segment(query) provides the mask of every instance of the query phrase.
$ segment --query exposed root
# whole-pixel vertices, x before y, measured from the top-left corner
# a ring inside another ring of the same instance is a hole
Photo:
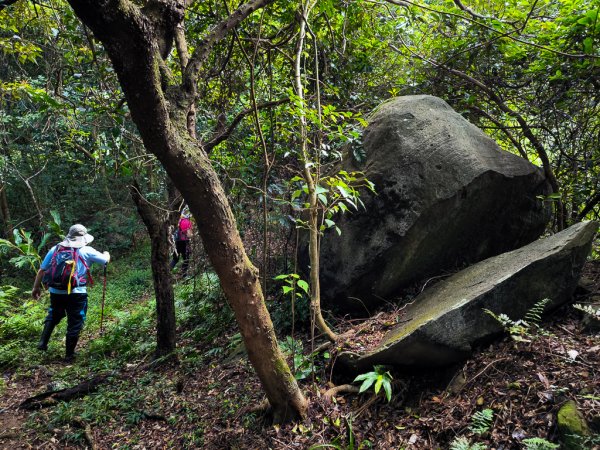
[[[336,386],[327,390],[323,395],[324,399],[329,402],[331,401],[333,397],[341,393],[359,393],[359,387],[349,384],[342,385]]]

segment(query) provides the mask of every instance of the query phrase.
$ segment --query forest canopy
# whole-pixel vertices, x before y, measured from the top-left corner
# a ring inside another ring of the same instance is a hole
[[[226,300],[228,321],[236,321],[242,342],[277,423],[306,417],[308,402],[298,384],[301,364],[279,342],[289,329],[308,323],[313,358],[316,336],[337,344],[341,337],[321,310],[319,279],[319,242],[324,233],[344,233],[336,218],[364,207],[360,196],[379,189],[359,171],[367,158],[361,139],[374,110],[394,97],[422,94],[437,96],[498,143],[501,148],[539,167],[550,189],[538,199],[553,212],[546,233],[555,233],[583,220],[600,220],[600,8],[597,0],[422,1],[402,0],[252,0],[248,2],[175,0],[0,0],[0,209],[1,215],[0,318],[17,310],[20,297],[11,285],[25,286],[49,248],[75,223],[84,223],[97,238],[95,244],[126,260],[146,248],[145,276],[136,275],[140,285],[154,287],[156,334],[155,361],[176,355],[182,294],[169,265],[173,230],[185,208],[194,220],[195,243],[192,251],[193,295],[204,277],[208,296]],[[36,333],[32,330],[6,333],[16,342],[0,352],[0,364],[16,365],[15,343]],[[299,275],[297,229],[307,229],[308,274]],[[341,159],[352,160],[358,172],[334,171]],[[386,372],[374,372],[380,388]],[[273,306],[284,297],[291,302]]]
[[[456,2],[413,3],[409,2],[318,1],[308,17],[309,33],[302,60],[312,145],[319,141],[326,159],[337,156],[341,147],[360,138],[361,121],[381,102],[393,96],[421,93],[438,95],[495,138],[504,148],[528,158],[555,178],[553,200],[561,200],[564,211],[558,221],[578,220],[597,210],[598,88],[598,8],[592,1],[492,2],[481,8]],[[1,29],[2,63],[2,181],[8,192],[5,231],[13,224],[48,219],[50,209],[64,209],[63,220],[112,206],[127,189],[106,189],[106,184],[127,183],[127,178],[157,163],[145,153],[111,63],[100,43],[64,2],[21,2],[3,2]],[[291,60],[296,44],[298,5],[294,2],[278,2],[252,14],[231,36],[218,43],[199,77],[197,137],[209,147],[217,168],[232,184],[237,178],[264,191],[260,179],[270,164],[275,171],[266,182],[272,193],[283,189],[274,175],[297,160],[298,140]],[[186,11],[185,28],[190,47],[195,45],[236,6],[227,2],[191,2]],[[56,183],[65,170],[75,174],[94,192],[102,189],[103,195],[84,196],[85,202],[64,194],[74,188],[69,179]],[[182,79],[178,51],[173,45],[167,61],[174,85]],[[114,213],[111,226],[129,230],[133,225]],[[260,133],[250,111],[255,106],[265,105],[257,111]],[[25,214],[10,204],[32,204]],[[321,118],[317,117],[317,94],[320,98]]]

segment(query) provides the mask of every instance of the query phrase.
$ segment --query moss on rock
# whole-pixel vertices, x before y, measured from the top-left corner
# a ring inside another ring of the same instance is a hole
[[[558,413],[557,424],[560,432],[562,444],[565,450],[581,450],[581,443],[590,433],[588,426],[584,418],[578,409],[576,404],[574,401],[570,400],[561,407]]]

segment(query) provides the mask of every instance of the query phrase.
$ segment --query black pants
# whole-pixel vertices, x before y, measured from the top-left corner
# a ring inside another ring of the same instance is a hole
[[[45,322],[57,325],[67,315],[67,328],[66,337],[77,337],[83,327],[86,318],[87,308],[87,300],[88,298],[87,293],[60,294],[50,293],[50,306],[46,317]]]
[[[171,262],[171,268],[174,268],[178,262],[180,255],[183,260],[181,272],[184,276],[187,272],[189,264],[189,240],[177,240],[175,243],[176,247],[176,251],[173,255],[173,258]]]

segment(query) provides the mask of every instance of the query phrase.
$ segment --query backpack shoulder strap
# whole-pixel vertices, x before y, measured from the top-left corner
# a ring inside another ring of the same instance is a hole
[[[90,287],[94,286],[94,281],[89,267],[84,258],[79,254],[78,249],[75,249],[76,253],[75,260],[79,259],[83,265],[86,270],[87,274],[87,281]]]

